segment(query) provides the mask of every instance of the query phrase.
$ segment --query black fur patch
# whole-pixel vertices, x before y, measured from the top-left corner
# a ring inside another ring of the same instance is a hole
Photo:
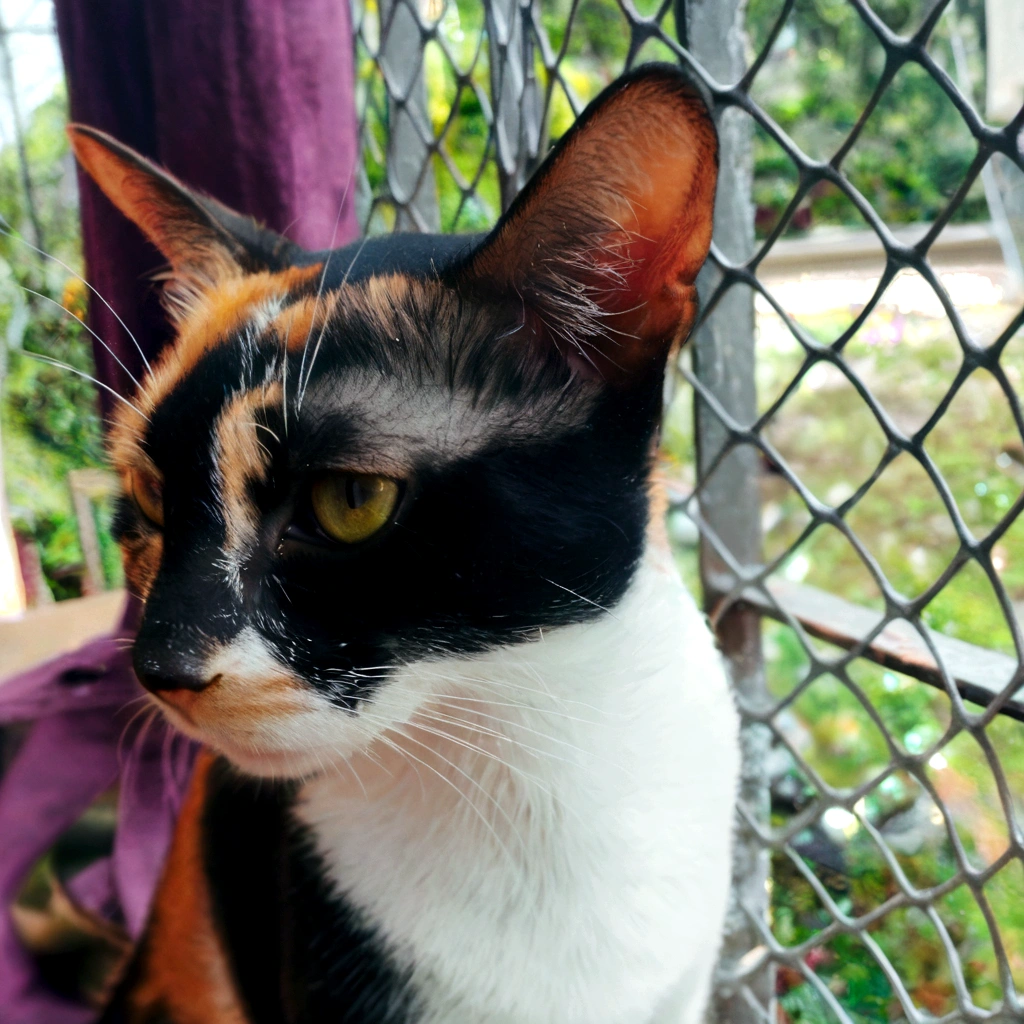
[[[412,991],[406,973],[396,968],[379,936],[360,921],[358,913],[326,883],[319,858],[312,852],[302,832],[290,821],[291,788],[243,779],[223,761],[211,769],[205,818],[206,860],[218,925],[230,952],[232,971],[253,1024],[330,1021],[339,1024],[410,1024],[415,1020]]]
[[[576,378],[556,351],[535,352],[516,330],[515,310],[464,299],[438,279],[439,261],[461,258],[466,243],[442,236],[396,236],[339,251],[339,268],[363,259],[427,283],[413,294],[398,288],[393,308],[380,315],[358,303],[342,304],[322,335],[316,357],[300,350],[288,354],[289,425],[277,406],[261,414],[260,440],[272,454],[271,479],[254,483],[251,493],[263,516],[262,540],[242,571],[243,595],[232,593],[219,566],[226,529],[218,510],[213,452],[217,418],[233,395],[264,382],[284,357],[283,341],[269,329],[260,339],[232,338],[209,349],[156,408],[144,443],[164,478],[164,553],[135,650],[140,672],[160,676],[162,662],[228,639],[246,624],[255,626],[284,663],[343,707],[352,708],[385,678],[382,668],[407,659],[482,651],[490,646],[535,640],[543,629],[588,620],[616,603],[626,590],[642,550],[647,517],[646,483],[652,439],[660,411],[660,369],[633,389],[605,388]],[[407,481],[397,520],[369,542],[348,547],[318,537],[312,543],[292,539],[286,525],[309,520],[308,489],[316,472],[344,465],[354,443],[373,443],[359,406],[338,409],[335,400],[350,374],[393,383],[410,396],[427,387],[478,408],[513,407],[521,420],[515,438],[495,437],[464,458],[437,459],[427,450]],[[577,407],[583,411],[554,428],[551,412]],[[300,413],[296,397],[303,371],[307,382]],[[382,321],[399,323],[397,332],[383,332]]]
[[[279,1024],[286,1020],[282,999],[284,983],[282,940],[285,885],[285,793],[279,786],[255,785],[242,779],[223,762],[216,762],[209,771],[207,801],[203,818],[204,854],[215,918],[238,987],[252,1024]]]
[[[343,283],[356,284],[376,275],[401,274],[422,278],[436,277],[464,259],[485,237],[481,234],[451,235],[435,235],[415,233],[395,233],[387,236],[368,237],[335,250],[303,254],[294,261],[295,265],[325,264],[324,289],[333,290]]]

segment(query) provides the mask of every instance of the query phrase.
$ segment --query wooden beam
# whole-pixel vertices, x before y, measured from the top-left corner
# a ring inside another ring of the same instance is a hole
[[[869,644],[864,642],[884,617],[881,613],[850,602],[817,588],[782,580],[771,580],[766,585],[777,606],[761,591],[749,587],[741,600],[770,618],[786,621],[779,608],[784,609],[811,635],[847,650],[863,647],[861,655],[881,665],[944,690],[941,672],[923,639],[908,621],[898,620],[888,623]],[[928,629],[927,633],[962,697],[975,704],[987,707],[1016,677],[1019,685],[1024,682],[1016,658],[962,641]],[[1001,714],[1024,721],[1024,699],[1023,695],[1004,703]]]
[[[825,227],[812,230],[803,237],[782,239],[776,242],[759,266],[758,275],[770,285],[780,280],[790,280],[803,274],[844,273],[856,271],[880,273],[886,260],[884,247],[873,230],[852,230],[844,228]],[[932,265],[941,269],[955,267],[1000,266],[1003,262],[1003,255],[995,229],[990,223],[947,225],[927,254]],[[913,245],[928,232],[929,223],[897,227],[892,233],[901,244]]]
[[[28,610],[20,618],[0,621],[0,687],[6,678],[26,670],[45,661],[71,651],[83,644],[113,631],[121,620],[127,597],[124,590],[113,590],[93,596],[66,600]]]

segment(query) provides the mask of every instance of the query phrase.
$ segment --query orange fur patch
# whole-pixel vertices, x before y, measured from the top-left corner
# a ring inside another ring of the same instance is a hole
[[[162,536],[155,531],[148,534],[135,538],[125,538],[121,544],[123,565],[126,578],[130,591],[145,601],[158,573],[162,557]]]
[[[669,509],[669,498],[663,472],[656,468],[652,473],[648,483],[649,510],[648,519],[647,537],[650,544],[659,551],[665,554],[671,554],[671,547],[667,530],[667,517]]]
[[[229,340],[250,321],[261,307],[288,300],[292,292],[314,279],[320,271],[320,264],[305,268],[294,268],[278,273],[267,272],[229,278],[208,291],[179,331],[178,340],[167,349],[146,379],[140,392],[134,399],[135,409],[122,403],[115,413],[108,440],[111,461],[126,483],[130,471],[137,471],[159,478],[159,473],[140,443],[146,432],[147,421],[159,404],[192,369],[206,351]],[[269,324],[281,338],[287,337],[287,315],[294,317],[293,332],[309,325],[298,337],[298,344],[304,343],[310,328],[320,323],[319,314],[314,314],[314,299],[299,299],[293,314],[288,307]],[[326,316],[331,305],[321,301],[320,306]]]
[[[142,411],[148,415],[210,348],[228,340],[246,325],[259,309],[277,302],[285,303],[293,291],[314,280],[321,269],[320,264],[309,267],[294,267],[277,273],[263,272],[229,278],[206,292],[188,318],[181,326],[177,340],[167,351],[144,384],[140,398]]]
[[[257,388],[236,396],[222,412],[217,427],[218,467],[221,484],[221,499],[226,529],[226,552],[240,552],[255,539],[259,516],[249,497],[248,486],[252,482],[265,480],[270,463],[270,454],[260,436],[261,428],[256,417],[258,411],[269,406],[279,405],[282,399],[282,385],[275,382],[265,388]]]
[[[160,692],[157,702],[175,725],[188,734],[205,740],[224,752],[239,748],[249,750],[262,747],[266,728],[308,710],[308,688],[298,676],[269,656],[259,664],[259,652],[236,648],[230,643],[209,650],[205,663],[212,682],[200,691],[174,690]]]
[[[321,330],[334,311],[338,293],[331,293],[326,296],[308,296],[288,306],[274,318],[271,325],[278,337],[282,339],[288,351],[292,353],[299,352],[308,344],[315,343],[314,334]]]
[[[129,997],[129,1021],[135,1024],[153,1019],[150,1015],[159,1009],[177,1024],[248,1024],[213,918],[203,856],[203,816],[206,802],[208,777],[214,756],[204,751],[198,758],[190,788],[179,817],[169,857],[155,897],[144,950],[140,981]]]

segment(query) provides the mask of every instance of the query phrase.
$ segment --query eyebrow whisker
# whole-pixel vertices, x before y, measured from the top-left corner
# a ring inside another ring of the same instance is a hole
[[[64,269],[83,285],[103,303],[125,331],[135,346],[146,368],[147,373],[151,372],[152,368],[138,340],[114,308],[100,292],[87,280],[58,258],[34,245],[15,231],[9,221],[0,214],[0,233],[17,241],[41,256],[52,261]]]
[[[299,370],[299,385],[297,393],[297,414],[301,409],[301,405],[304,388],[302,387],[303,369],[305,365],[309,339],[312,332],[312,328],[322,296],[329,265],[334,254],[334,248],[341,217],[350,188],[355,176],[355,167],[352,171],[346,183],[334,225],[326,259],[325,259],[311,318],[311,327],[305,339]],[[316,355],[314,351],[314,360]]]
[[[121,360],[111,346],[94,330],[83,320],[78,317],[59,302],[51,297],[22,284],[23,290],[54,305],[65,315],[72,317],[82,325],[88,333],[102,345],[137,388],[141,390],[141,384]]]

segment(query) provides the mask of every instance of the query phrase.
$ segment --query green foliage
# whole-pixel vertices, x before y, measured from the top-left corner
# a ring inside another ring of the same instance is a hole
[[[830,160],[856,126],[885,70],[886,53],[853,7],[844,0],[798,0],[751,92],[784,132],[813,159]],[[929,73],[917,63],[908,63],[900,70],[879,101],[841,165],[848,178],[888,224],[933,220],[964,181],[978,149],[954,106]],[[798,190],[798,170],[778,145],[759,127],[755,136],[755,197],[758,233],[763,237],[773,229]],[[837,187],[821,182],[804,197],[788,231],[800,231],[812,225],[838,224],[865,227],[861,214]],[[956,28],[974,58],[973,78],[982,81],[983,21],[981,3],[963,4]],[[910,35],[918,26],[921,5],[905,0],[887,0],[871,5],[893,31]],[[749,0],[748,29],[754,46],[763,45],[782,5],[777,0]],[[928,51],[956,79],[951,43],[953,8],[936,26]],[[953,217],[960,222],[986,218],[988,212],[980,185],[977,181]]]
[[[65,363],[85,374],[93,374],[91,339],[76,314],[85,316],[85,289],[66,269],[37,255],[21,241],[0,234],[0,334],[6,366],[0,421],[7,495],[15,528],[35,539],[48,582],[58,599],[79,593],[78,569],[82,558],[67,479],[69,470],[102,465],[105,459],[95,386],[80,376],[32,358],[36,353]],[[64,131],[67,105],[60,93],[34,111],[25,139],[45,250],[74,268],[81,264],[72,164]],[[0,151],[0,215],[25,238],[33,237],[14,147]],[[119,564],[107,529],[100,529],[101,543],[109,581],[119,579]],[[109,513],[101,510],[101,527]]]
[[[763,624],[767,685],[774,699],[790,701],[775,720],[811,772],[791,764],[775,782],[771,824],[781,829],[817,794],[816,776],[842,793],[865,788],[858,810],[888,841],[900,869],[918,889],[946,885],[959,871],[949,827],[975,869],[993,865],[1009,847],[1005,810],[985,751],[969,733],[952,733],[949,701],[944,692],[861,659],[841,671],[810,677],[811,661],[795,632],[783,624]],[[853,935],[818,936],[834,922],[805,874],[811,873],[845,915],[863,917],[900,893],[900,887],[869,831],[853,818],[839,831],[820,819],[793,839],[802,869],[783,853],[772,855],[772,930],[784,945],[799,946],[821,989],[796,970],[780,969],[777,988],[784,1021],[823,1024],[836,1020],[821,994],[826,990],[856,1022],[905,1020],[899,1001],[865,941]],[[760,410],[766,410],[802,370],[802,381],[771,420],[765,432],[788,465],[822,502],[841,507],[887,458],[887,443],[876,417],[847,376],[826,362],[813,363],[775,315],[762,310],[758,318],[757,379]],[[967,528],[979,539],[1000,527],[1024,490],[1024,449],[1005,386],[986,371],[975,371],[962,383],[924,441]],[[963,354],[942,310],[901,309],[894,295],[873,313],[844,349],[844,359],[899,428],[910,436],[930,422],[960,370]],[[960,546],[943,498],[920,462],[905,452],[891,460],[845,519],[893,585],[907,595],[918,594],[933,584]],[[916,1005],[940,1017],[957,1006],[951,971],[935,922],[915,908],[902,907],[873,921],[866,934],[893,964]],[[933,628],[969,642],[1013,654],[1011,633],[990,581],[976,563],[968,562],[926,608],[922,617]],[[837,529],[823,525],[780,564],[779,574],[881,610],[882,594],[855,548]],[[968,887],[960,884],[936,900],[935,909],[962,964],[970,997],[987,1009],[1002,997],[1002,983],[985,913]],[[1024,986],[1024,871],[1014,858],[984,886],[1017,987]],[[779,473],[764,472],[761,483],[766,556],[781,558],[801,536],[809,520],[804,502]],[[1018,722],[998,717],[984,730],[1018,816],[1024,809],[1024,730]],[[1018,612],[1024,605],[1024,522],[1013,522],[993,547],[993,564]],[[970,334],[984,345],[997,338],[1019,309],[982,290],[959,310]],[[861,309],[838,302],[826,312],[796,314],[801,325],[819,344],[832,344]],[[663,437],[677,468],[693,455],[690,399],[669,412]],[[948,815],[944,817],[914,772],[892,769],[891,742],[897,751],[920,756]],[[1006,389],[1017,394],[1024,376],[1024,332],[1005,348],[1001,361]],[[839,659],[844,652],[817,640],[813,646],[822,658]],[[820,849],[824,832],[833,845],[831,858]]]
[[[956,874],[957,863],[945,821],[912,773],[890,770],[889,735],[898,750],[936,760],[927,772],[948,810],[968,859],[978,868],[993,863],[1008,847],[1004,812],[987,758],[969,734],[949,735],[951,716],[946,695],[915,680],[859,660],[847,667],[849,683],[825,673],[810,682],[787,708],[786,732],[799,740],[800,756],[826,783],[843,791],[868,786],[861,812],[882,832],[899,816],[923,812],[926,822],[916,843],[895,854],[901,869],[919,889],[942,884]],[[1001,522],[1024,486],[1020,436],[1001,385],[993,377],[976,373],[967,379],[925,443],[974,535],[983,537]],[[812,368],[767,431],[791,467],[822,500],[838,505],[875,470],[887,447],[864,401],[839,371]],[[846,517],[898,590],[916,594],[933,582],[958,546],[945,505],[918,462],[901,454]],[[926,422],[949,388],[961,361],[960,349],[943,319],[882,308],[846,348],[847,359],[884,408],[909,431]],[[855,1021],[901,1020],[902,1010],[876,960],[858,938],[842,935],[817,944],[815,936],[832,921],[807,879],[788,857],[773,856],[772,916],[775,933],[786,945],[808,944],[808,964]],[[910,907],[886,915],[867,930],[901,976],[916,1004],[939,1016],[957,1005],[949,967],[934,923]],[[841,851],[843,871],[831,870],[809,856],[802,860],[846,915],[863,916],[900,891],[867,830],[854,824],[849,834],[833,836]],[[924,611],[930,626],[985,647],[1013,651],[1009,628],[988,579],[970,562]],[[939,900],[936,909],[962,961],[972,1000],[988,1008],[1002,995],[1000,977],[984,914],[968,888],[959,886]],[[880,594],[856,551],[837,530],[821,528],[800,549],[799,579],[865,604],[881,607]],[[1024,980],[1024,916],[1020,909],[1024,875],[1013,861],[985,887],[1018,985]],[[779,700],[806,681],[810,662],[796,634],[785,625],[764,624],[768,690]],[[802,500],[779,477],[766,473],[763,484],[769,555],[781,554],[799,537],[807,520]],[[772,330],[772,318],[761,316],[758,374],[763,408],[804,364],[803,351]],[[1024,731],[1017,722],[997,718],[985,730],[1013,794],[1024,792]],[[797,972],[780,972],[780,1003],[789,1020],[817,1024],[834,1019],[815,987]],[[997,568],[1013,602],[1024,601],[1024,527],[1013,525],[994,550]],[[1006,305],[961,310],[976,337],[994,338],[1014,310]],[[801,317],[803,326],[821,342],[832,342],[856,310]],[[1024,348],[1017,339],[1006,348],[1002,368],[1013,386],[1024,376]],[[814,783],[794,767],[785,782],[799,807],[815,795]],[[691,450],[684,420],[674,419],[665,439],[681,451]],[[773,824],[783,826],[794,812],[792,806],[775,806]],[[834,659],[842,652],[818,642],[821,656]],[[885,734],[861,703],[874,708]],[[792,574],[798,560],[789,558],[786,571]],[[796,836],[797,847],[812,836]]]
[[[74,170],[64,129],[67,122],[66,98],[62,87],[54,96],[34,110],[27,128],[25,142],[37,210],[44,236],[42,241],[45,251],[67,262],[67,257],[78,258],[80,247],[77,205],[75,198]],[[31,237],[31,226],[15,148],[7,145],[0,153],[0,215],[27,237]],[[4,236],[0,238],[0,257],[31,280],[54,280],[49,270],[39,266],[38,261],[14,240]]]
[[[990,769],[976,742],[965,732],[944,741],[950,721],[946,697],[916,681],[870,664],[857,663],[850,669],[853,680],[879,712],[897,744],[912,753],[926,753],[940,745],[941,760],[929,758],[928,776],[951,816],[945,819],[913,773],[888,770],[886,754],[868,741],[860,764],[850,762],[832,783],[847,789],[878,779],[858,808],[870,823],[887,836],[899,868],[919,891],[948,884],[959,868],[947,828],[951,820],[969,861],[978,869],[994,863],[1010,842]],[[874,911],[901,890],[870,832],[853,821],[843,832],[830,831],[843,870],[828,863],[809,828],[795,837],[796,861],[782,852],[773,855],[771,897],[772,931],[785,946],[804,946],[805,961],[855,1021],[904,1020],[902,1009],[879,965],[862,940],[842,933],[827,940],[818,936],[834,922],[806,876],[813,875],[843,914],[856,919]],[[904,906],[876,920],[865,930],[898,972],[915,1004],[939,1016],[956,1008],[955,992],[943,945],[934,923],[916,908]],[[968,887],[960,884],[935,900],[935,909],[961,961],[970,997],[981,1008],[990,1008],[1002,995],[1001,979],[985,915]],[[985,885],[985,896],[998,926],[1016,986],[1024,982],[1024,875],[1019,862],[1013,859]],[[812,767],[835,766],[821,725],[845,714],[847,702],[836,683],[820,690],[814,705],[797,713],[811,734],[803,755]],[[770,684],[777,696],[788,690],[807,668],[796,639],[784,626],[765,624]],[[834,1020],[815,988],[798,972],[782,968],[778,978],[779,1000],[790,1021],[821,1023]],[[985,730],[1016,800],[1024,780],[1024,731],[1017,722],[997,718]],[[794,774],[796,804],[805,805],[814,795],[813,787]],[[774,803],[772,825],[783,827],[791,818],[793,807]],[[889,831],[900,817],[919,815],[915,829]]]
[[[926,438],[925,448],[945,480],[957,510],[975,536],[984,537],[1002,521],[1024,487],[1024,451],[1011,408],[999,380],[980,370],[969,376]],[[769,425],[767,435],[818,499],[839,506],[880,466],[888,445],[874,414],[845,375],[821,361],[807,368],[801,383]],[[847,515],[847,522],[897,590],[913,597],[932,585],[960,546],[943,499],[920,462],[906,452],[891,460],[868,492]],[[910,432],[927,422],[953,382],[963,357],[945,318],[880,307],[847,346],[844,355],[884,410]],[[1012,653],[1012,638],[990,583],[972,562],[925,608],[925,621],[951,636]],[[881,608],[881,593],[860,556],[839,531],[821,526],[801,549],[799,580],[839,592],[858,603]],[[764,409],[807,362],[802,350],[770,316],[759,320],[758,391]],[[768,476],[762,486],[767,518],[766,553],[770,559],[788,550],[809,520],[802,498],[779,476]],[[1024,523],[1014,523],[994,548],[994,561],[1013,601],[1024,601]],[[994,337],[1014,311],[1009,305],[963,310],[977,337]],[[845,310],[800,318],[805,329],[824,344],[832,341],[848,325],[853,313]],[[1001,364],[1011,388],[1024,378],[1024,343],[1016,341],[1006,348]],[[682,450],[678,427],[667,439]]]
[[[752,94],[781,129],[814,159],[830,160],[857,123],[884,71],[887,56],[873,34],[847,0],[798,0],[755,82]],[[841,165],[853,184],[889,224],[924,221],[936,218],[963,182],[978,149],[951,102],[925,68],[910,62],[897,73]],[[443,230],[482,230],[492,224],[500,209],[499,182],[492,163],[493,145],[477,90],[490,94],[490,73],[482,5],[472,0],[457,0],[446,7],[436,29],[454,63],[436,42],[428,42],[424,58],[424,82],[431,123],[448,157],[435,156],[432,169]],[[624,67],[633,39],[618,0],[551,0],[541,6],[540,18],[555,52],[565,51],[556,75],[549,75],[538,57],[534,72],[549,108],[545,144],[559,137],[572,123],[574,106],[584,105]],[[759,126],[755,132],[755,197],[758,232],[762,237],[776,225],[800,184],[796,166]],[[955,78],[950,35],[956,28],[968,51],[973,83],[983,82],[984,25],[983,0],[967,0],[938,21],[928,52]],[[382,81],[368,53],[361,53],[359,85],[369,103],[367,176],[374,195],[382,190],[389,114]],[[812,225],[865,225],[853,203],[835,186],[819,182],[804,198],[787,231],[801,231]],[[879,0],[872,8],[892,30],[908,36],[917,29],[924,8],[914,0]],[[763,46],[782,7],[781,0],[750,0],[746,16],[752,54]],[[987,209],[980,184],[975,182],[953,220],[986,219]],[[634,60],[672,60],[672,51],[656,39],[648,39]],[[393,212],[379,206],[373,229],[386,230],[393,226]],[[674,25],[670,9],[659,24],[671,39]],[[376,24],[377,5],[371,0],[366,7],[369,23]]]

